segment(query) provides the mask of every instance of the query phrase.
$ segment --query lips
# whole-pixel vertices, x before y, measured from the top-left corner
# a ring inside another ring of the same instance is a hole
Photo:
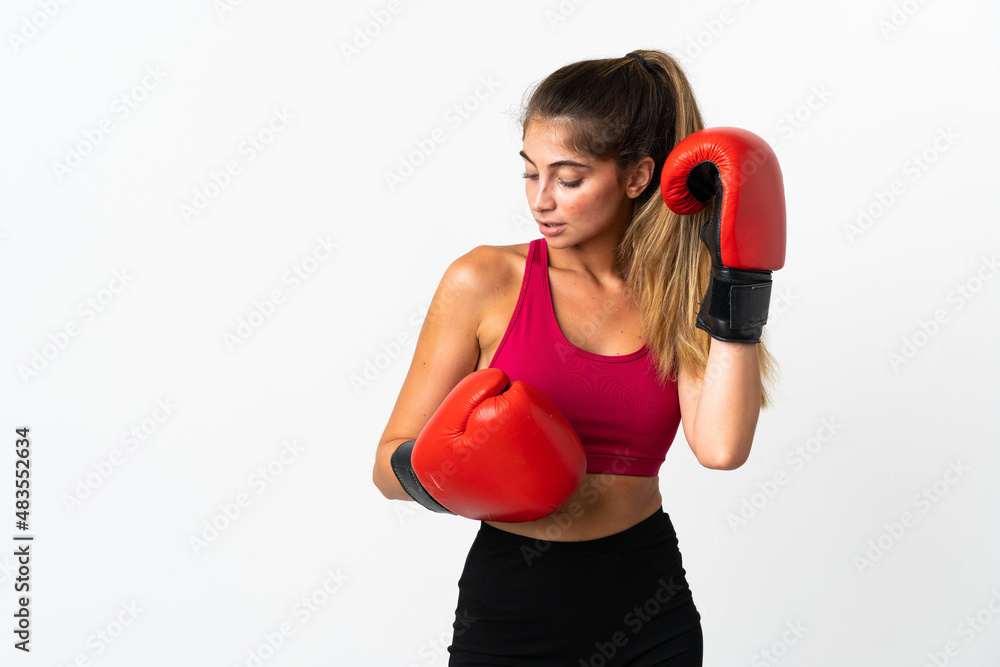
[[[557,234],[567,227],[566,223],[557,223],[549,221],[538,221],[539,228],[541,233],[546,236],[552,236]]]

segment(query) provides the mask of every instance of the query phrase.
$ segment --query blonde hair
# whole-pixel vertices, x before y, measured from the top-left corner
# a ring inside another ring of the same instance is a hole
[[[700,237],[700,228],[710,215],[714,201],[698,214],[682,216],[670,211],[659,194],[659,177],[667,155],[680,140],[704,128],[702,117],[686,75],[673,57],[657,50],[635,50],[643,61],[630,57],[581,61],[562,67],[544,79],[531,92],[520,119],[523,132],[532,120],[565,120],[571,149],[600,160],[614,160],[622,172],[648,155],[654,160],[653,180],[634,202],[632,220],[619,246],[616,257],[628,292],[638,306],[643,336],[656,361],[659,381],[675,380],[678,367],[699,376],[705,372],[712,337],[694,325],[710,276],[711,258]],[[762,382],[761,407],[768,407],[777,364],[763,339],[757,344]]]

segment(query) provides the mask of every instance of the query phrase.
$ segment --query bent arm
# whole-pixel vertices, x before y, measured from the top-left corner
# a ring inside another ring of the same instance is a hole
[[[389,499],[412,500],[400,484],[392,470],[390,460],[393,452],[402,443],[415,439],[447,395],[462,378],[475,370],[481,352],[477,334],[485,303],[491,290],[490,264],[485,260],[489,247],[479,246],[456,260],[447,269],[435,293],[421,328],[410,367],[377,448],[373,470],[373,484]]]
[[[706,368],[703,376],[695,376],[682,367],[678,374],[678,387],[683,427],[686,439],[699,462],[707,468],[730,470],[740,467],[748,459],[761,406],[761,378],[757,344],[729,342],[712,339]]]

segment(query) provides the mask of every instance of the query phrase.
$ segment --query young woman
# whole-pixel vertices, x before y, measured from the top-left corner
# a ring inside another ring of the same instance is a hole
[[[450,665],[702,665],[702,630],[669,517],[662,509],[657,472],[680,424],[699,463],[723,471],[740,467],[748,457],[773,361],[760,338],[761,275],[720,266],[712,239],[700,237],[712,207],[692,216],[670,211],[660,194],[660,173],[677,143],[704,128],[686,77],[672,56],[647,49],[617,58],[577,62],[551,73],[531,94],[522,117],[526,196],[543,238],[516,246],[479,246],[450,264],[434,296],[402,388],[377,450],[372,480],[388,499],[412,499],[395,460],[425,428],[452,390],[469,375],[491,367],[534,386],[560,410],[578,434],[586,455],[586,474],[570,498],[545,517],[528,521],[483,520],[461,576]],[[751,328],[737,331],[738,308],[755,311]],[[745,288],[755,296],[732,297],[733,313],[720,291]],[[755,175],[746,169],[727,180],[731,191]],[[782,208],[780,252],[785,252]]]

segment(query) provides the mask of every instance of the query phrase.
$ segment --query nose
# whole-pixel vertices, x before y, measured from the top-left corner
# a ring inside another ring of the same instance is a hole
[[[547,180],[542,180],[541,174],[538,181],[527,181],[527,197],[529,205],[532,211],[537,212],[542,212],[551,210],[555,207],[555,202],[550,191],[550,185]]]

